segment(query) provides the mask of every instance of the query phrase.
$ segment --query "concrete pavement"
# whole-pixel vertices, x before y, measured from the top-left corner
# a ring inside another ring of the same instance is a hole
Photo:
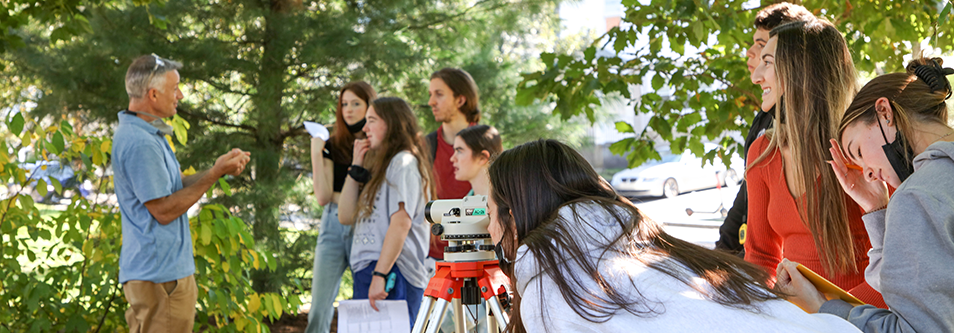
[[[731,207],[739,188],[738,184],[718,189],[711,189],[682,194],[673,198],[630,198],[647,217],[664,224],[666,232],[681,239],[709,248],[714,248],[714,244],[719,238],[719,228],[724,220],[719,210],[720,203],[724,203],[723,207],[727,210]],[[690,217],[687,213],[687,208],[694,210]]]

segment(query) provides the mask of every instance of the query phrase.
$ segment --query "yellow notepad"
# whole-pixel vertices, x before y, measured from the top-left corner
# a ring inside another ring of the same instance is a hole
[[[854,305],[864,305],[865,303],[826,279],[816,273],[800,263],[797,268],[801,274],[807,278],[816,288],[816,289],[830,297],[837,297],[837,298]]]

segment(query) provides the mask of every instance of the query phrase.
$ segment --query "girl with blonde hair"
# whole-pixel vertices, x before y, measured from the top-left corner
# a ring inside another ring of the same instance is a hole
[[[760,55],[761,61],[753,76],[763,90],[763,104],[776,105],[777,114],[774,129],[755,141],[749,151],[747,173],[749,207],[745,260],[761,266],[772,275],[783,258],[801,263],[867,303],[883,305],[880,294],[865,283],[862,270],[868,263],[866,251],[871,247],[862,221],[860,207],[842,192],[835,175],[824,163],[831,159],[826,143],[835,133],[838,120],[856,91],[856,73],[845,39],[829,21],[821,19],[812,19],[780,25],[771,31],[769,40]]]

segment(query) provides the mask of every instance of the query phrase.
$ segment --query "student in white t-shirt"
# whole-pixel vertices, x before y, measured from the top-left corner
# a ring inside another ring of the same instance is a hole
[[[376,309],[375,300],[407,300],[409,317],[412,325],[420,306],[427,280],[424,262],[429,243],[429,228],[424,219],[424,207],[429,200],[435,199],[434,184],[417,120],[408,104],[400,98],[387,97],[374,100],[367,110],[364,130],[368,139],[355,140],[353,161],[339,199],[339,221],[343,224],[355,224],[350,258],[354,281],[354,299],[369,299],[371,306]]]

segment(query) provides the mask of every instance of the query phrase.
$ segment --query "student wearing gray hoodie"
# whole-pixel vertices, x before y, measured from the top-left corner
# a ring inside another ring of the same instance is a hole
[[[946,76],[954,73],[954,69],[941,67],[941,59],[918,58],[909,62],[906,73],[893,73],[876,77],[861,89],[844,115],[840,127],[840,141],[831,140],[832,166],[843,188],[866,212],[863,218],[873,247],[869,252],[870,261],[865,273],[867,282],[881,292],[890,310],[878,309],[870,305],[854,306],[840,300],[828,300],[798,273],[793,262],[784,262],[778,266],[778,287],[794,296],[803,308],[836,315],[844,318],[866,333],[897,332],[954,332],[954,276],[951,269],[954,258],[954,144],[954,130],[947,125],[948,111],[946,101],[951,95],[951,86]],[[897,189],[889,199],[886,184]]]

